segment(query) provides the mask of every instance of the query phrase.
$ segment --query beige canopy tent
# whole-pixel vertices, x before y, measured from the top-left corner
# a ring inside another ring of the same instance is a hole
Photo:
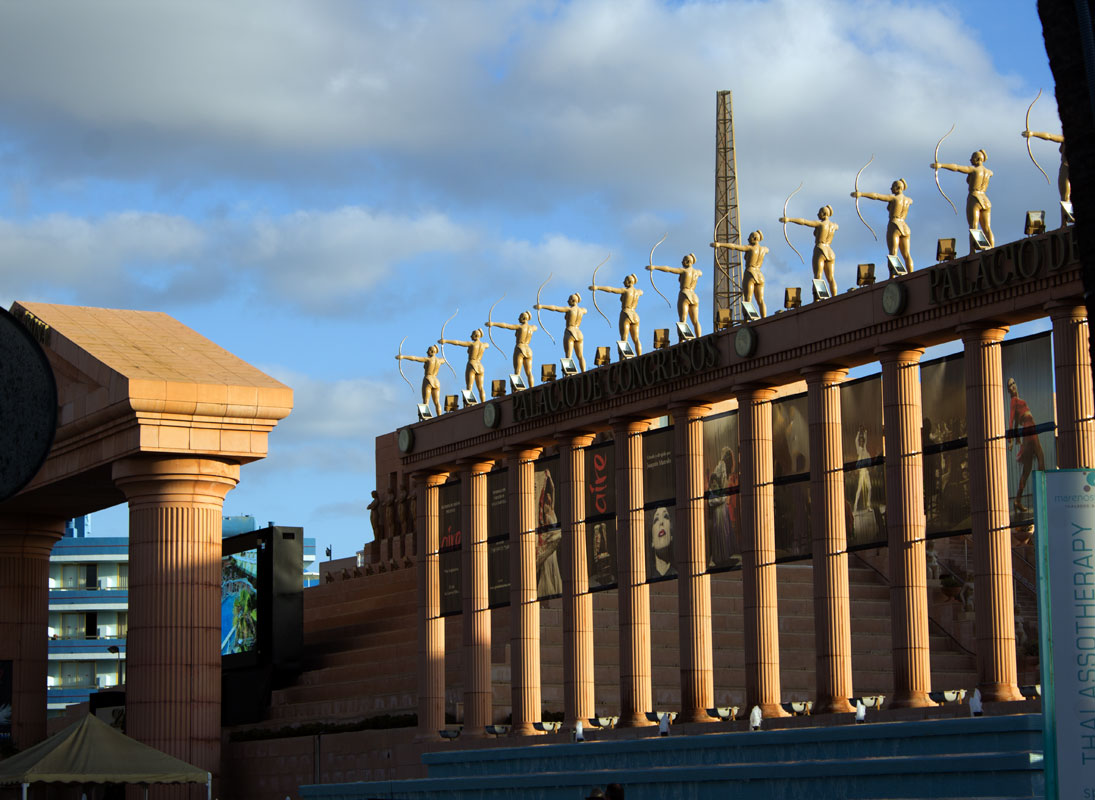
[[[158,783],[205,783],[207,788],[207,797],[211,797],[211,774],[128,737],[89,713],[80,721],[27,750],[0,762],[0,785],[22,784],[22,797],[26,800],[29,784],[41,782],[68,783],[109,783],[142,784],[146,785]]]

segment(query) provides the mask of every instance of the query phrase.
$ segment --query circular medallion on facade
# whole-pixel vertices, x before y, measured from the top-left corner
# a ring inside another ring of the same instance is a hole
[[[748,326],[743,326],[738,329],[734,339],[734,345],[736,354],[742,358],[748,358],[752,356],[756,349],[758,337],[754,329]]]
[[[415,438],[413,430],[409,428],[404,428],[399,431],[398,438],[398,446],[400,451],[405,454],[412,451],[415,443]]]
[[[42,348],[17,318],[0,308],[0,502],[19,492],[36,475],[48,456],[57,427],[57,390],[53,371]]]
[[[491,402],[485,404],[483,410],[483,422],[486,427],[491,429],[495,428],[499,425],[501,417],[500,410],[497,403]]]
[[[907,302],[907,290],[902,283],[894,282],[890,282],[883,291],[882,300],[883,309],[888,315],[895,316],[901,314],[905,309]]]

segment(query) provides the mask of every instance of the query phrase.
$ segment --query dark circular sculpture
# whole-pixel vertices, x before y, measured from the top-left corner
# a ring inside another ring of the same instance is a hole
[[[42,348],[16,317],[0,307],[0,502],[19,492],[38,472],[50,452],[57,426],[57,390],[53,371]]]

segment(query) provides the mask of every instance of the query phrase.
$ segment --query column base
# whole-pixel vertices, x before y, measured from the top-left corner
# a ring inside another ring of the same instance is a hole
[[[719,722],[720,720],[709,716],[706,709],[695,709],[691,710],[682,710],[678,715],[674,723],[675,724],[710,723]]]
[[[535,736],[543,735],[545,731],[537,730],[532,723],[521,723],[512,725],[509,734],[510,737]]]
[[[759,705],[764,719],[788,717],[792,715],[784,709],[780,703],[761,703]],[[751,713],[752,706],[749,708]],[[747,714],[745,718],[749,718]]]
[[[892,700],[885,706],[889,708],[919,708],[934,707],[939,704],[930,699],[927,692],[919,691],[895,692]]]
[[[1015,684],[979,684],[977,688],[981,691],[982,702],[1009,702],[1020,701],[1025,699]]]
[[[651,721],[641,712],[635,712],[631,714],[620,716],[616,726],[618,728],[626,728],[649,727],[658,724]]]
[[[811,712],[811,715],[837,713],[854,713],[855,707],[849,702],[847,698],[838,697],[836,698],[818,698],[815,703]]]

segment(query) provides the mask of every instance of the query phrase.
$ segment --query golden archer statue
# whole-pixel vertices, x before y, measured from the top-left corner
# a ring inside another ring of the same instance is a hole
[[[907,271],[913,271],[913,261],[911,255],[911,231],[906,219],[912,200],[904,193],[908,186],[904,179],[896,179],[891,186],[891,194],[887,194],[853,191],[850,197],[857,198],[863,197],[887,203],[889,218],[887,230],[887,240],[890,256],[896,256],[900,249]]]
[[[513,364],[514,374],[520,375],[523,371],[527,378],[528,387],[531,388],[534,384],[532,372],[533,354],[530,344],[532,335],[538,328],[534,325],[528,324],[532,314],[528,311],[523,311],[519,316],[518,324],[489,321],[485,324],[491,327],[498,327],[515,331],[515,347],[513,353]]]
[[[473,382],[479,393],[480,402],[485,402],[484,383],[484,370],[481,362],[483,354],[490,345],[485,342],[481,341],[483,333],[482,329],[476,329],[470,333],[471,341],[466,341],[442,338],[438,340],[438,344],[451,344],[466,347],[468,356],[465,372],[466,390],[471,391],[473,387]]]
[[[759,229],[749,235],[749,245],[745,246],[733,243],[713,242],[709,244],[713,248],[723,247],[745,253],[745,263],[746,267],[743,278],[742,289],[743,299],[750,302],[755,294],[757,307],[761,317],[766,316],[766,305],[764,299],[764,277],[762,271],[764,259],[769,250],[766,246],[761,245],[763,234]]]
[[[694,267],[696,259],[694,254],[690,253],[683,258],[681,267],[676,267],[656,265],[649,265],[645,268],[649,271],[655,270],[679,275],[680,286],[677,304],[679,320],[682,324],[689,318],[696,336],[702,336],[699,315],[699,300],[695,290],[698,280],[702,276],[702,272]]]
[[[1071,191],[1069,167],[1064,139],[1063,135],[1046,132],[1026,130],[1020,133],[1025,139],[1036,138],[1060,144],[1059,150],[1061,158],[1058,176],[1058,187],[1061,203],[1071,203]],[[1061,214],[1061,227],[1065,226],[1067,219],[1066,213],[1062,207]]]
[[[580,370],[584,372],[586,367],[583,350],[583,335],[580,329],[581,321],[588,310],[578,305],[581,299],[579,293],[574,293],[569,296],[567,307],[539,303],[533,306],[538,310],[543,309],[565,314],[566,328],[563,339],[565,357],[571,359],[576,351]]]
[[[831,205],[827,205],[818,210],[818,221],[807,220],[802,218],[786,217],[780,217],[779,222],[785,224],[789,222],[814,229],[815,246],[812,256],[813,276],[815,280],[821,279],[823,271],[831,296],[836,297],[837,289],[835,278],[835,255],[831,246],[834,235],[839,226],[831,221],[833,210]]]
[[[444,359],[436,355],[438,351],[437,345],[432,345],[428,348],[426,357],[399,354],[394,357],[398,360],[405,360],[424,363],[424,374],[422,384],[422,404],[427,406],[431,398],[433,401],[436,415],[441,415],[440,402],[440,383],[437,376],[441,365],[446,363]]]
[[[989,182],[993,172],[983,165],[987,158],[985,150],[981,149],[972,154],[970,160],[972,166],[934,162],[930,165],[933,170],[944,169],[967,174],[968,194],[966,209],[968,226],[971,230],[979,229],[984,233],[990,248],[994,246],[994,237],[990,227],[991,203],[986,194]],[[970,252],[973,253],[978,248],[971,234],[970,239]]]
[[[626,341],[630,337],[637,355],[642,355],[642,349],[639,337],[640,318],[637,312],[637,304],[644,291],[635,287],[637,277],[634,273],[625,277],[623,288],[603,286],[593,284],[588,287],[590,291],[601,291],[621,295],[621,310],[619,320],[620,341]]]

